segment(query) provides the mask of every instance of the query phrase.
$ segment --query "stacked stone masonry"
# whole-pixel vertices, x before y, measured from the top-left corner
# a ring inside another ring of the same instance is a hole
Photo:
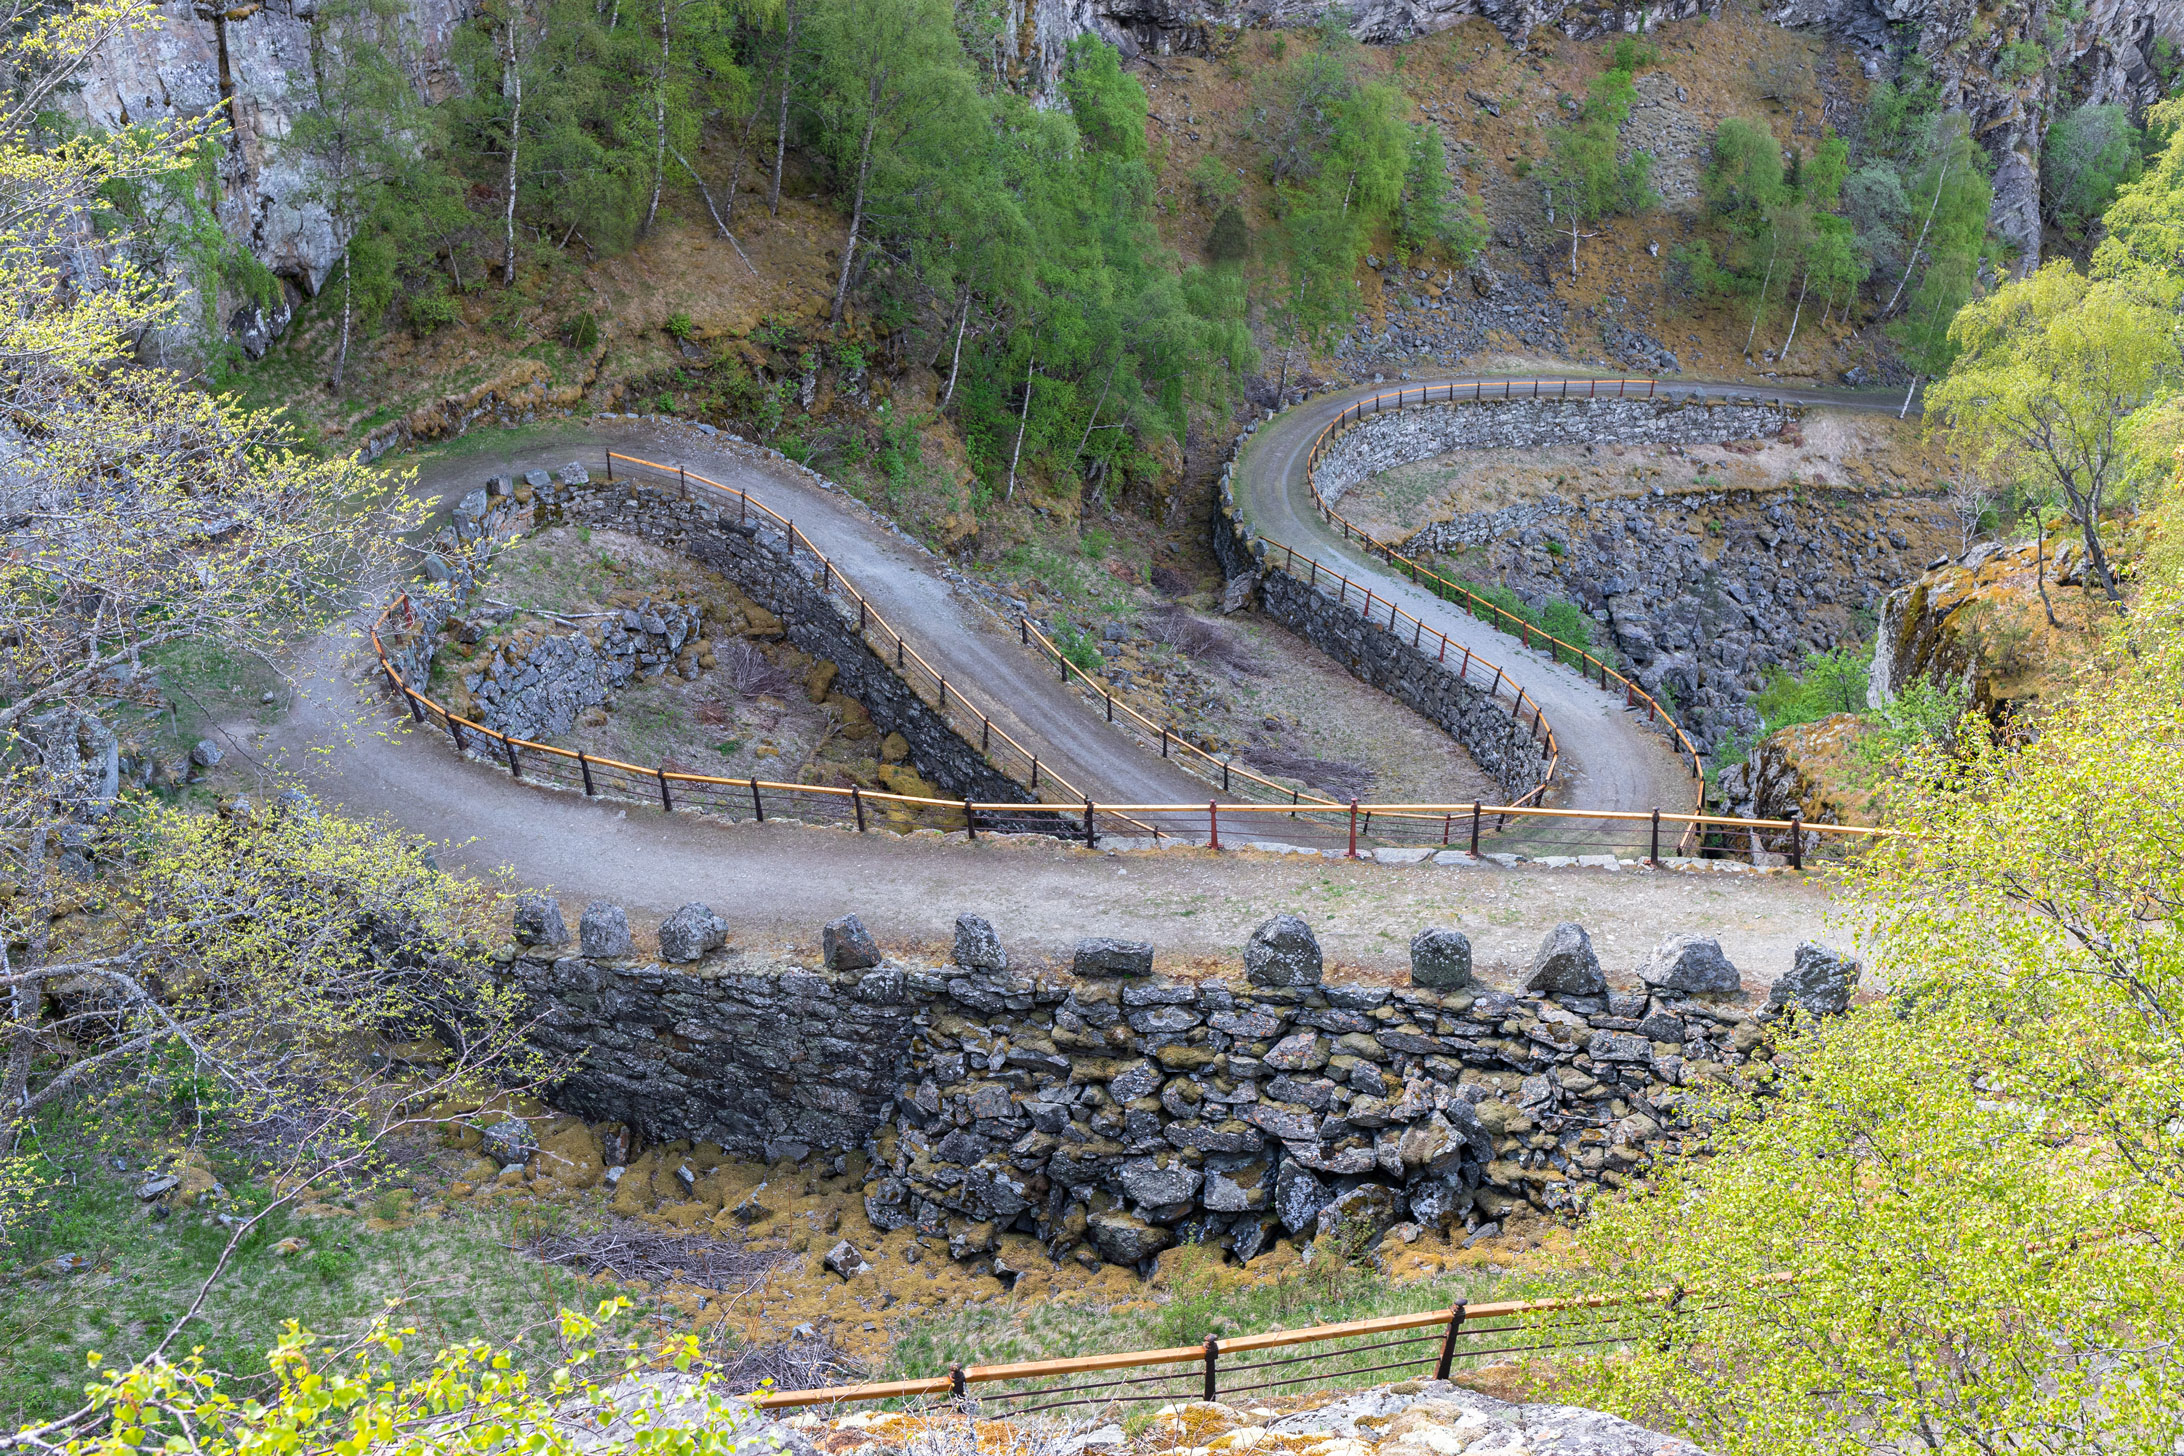
[[[1779,435],[1788,421],[1802,418],[1801,408],[1751,400],[1701,398],[1669,392],[1652,399],[1576,398],[1459,399],[1451,403],[1417,404],[1366,416],[1337,435],[1322,454],[1314,475],[1321,497],[1331,505],[1360,480],[1389,468],[1457,450],[1599,443],[1696,445]]]
[[[1233,493],[1234,449],[1220,479],[1218,506],[1212,520],[1214,554],[1231,581],[1257,580],[1260,604],[1268,616],[1330,654],[1360,680],[1392,695],[1448,732],[1498,784],[1510,799],[1521,798],[1540,782],[1551,762],[1547,727],[1535,730],[1533,716],[1516,710],[1492,693],[1499,675],[1466,672],[1466,657],[1447,660],[1438,639],[1391,629],[1384,618],[1367,618],[1360,591],[1323,587],[1267,566],[1264,545],[1240,519]]]
[[[613,693],[633,680],[674,671],[695,674],[697,664],[678,660],[685,644],[701,640],[702,616],[697,607],[647,601],[585,629],[508,643],[481,668],[464,679],[478,706],[479,720],[496,731],[539,742],[569,733],[584,710],[606,704]],[[475,612],[468,621],[481,623]]]
[[[952,795],[985,803],[1031,802],[1031,795],[995,767],[868,645],[858,629],[855,608],[825,590],[820,566],[807,550],[791,551],[788,537],[766,517],[744,516],[737,508],[623,481],[595,482],[581,465],[572,463],[553,475],[532,471],[505,504],[498,500],[501,480],[474,494],[484,530],[474,548],[482,553],[501,527],[529,523],[556,519],[575,520],[633,535],[688,556],[728,580],[782,621],[788,640],[815,658],[836,664],[838,689],[866,706],[879,732],[902,734],[917,772]],[[699,627],[685,608],[627,612],[601,632],[602,642],[626,644],[601,652],[586,636],[547,639],[569,645],[550,651],[549,662],[568,668],[523,682],[524,667],[510,664],[511,681],[531,690],[529,699],[503,694],[499,705],[516,737],[547,737],[561,718],[596,700],[584,687],[587,662],[598,663],[596,683],[645,668],[646,653],[673,642],[678,625],[687,639]],[[421,630],[390,657],[409,682],[423,682],[437,630],[469,595],[476,573],[467,566],[447,590],[434,590],[429,614],[420,607]],[[1020,822],[982,819],[997,828],[1053,832],[1053,822],[1045,816]],[[534,735],[515,725],[519,717],[541,731]],[[456,508],[459,520],[471,499]]]
[[[1768,1027],[1788,1004],[1827,1014],[1847,1005],[1856,963],[1808,945],[1765,1005],[1755,1005],[1711,938],[1676,937],[1637,970],[1643,990],[1611,991],[1584,931],[1566,924],[1547,938],[1521,992],[1470,985],[1468,942],[1454,929],[1421,933],[1411,987],[1321,985],[1320,950],[1304,922],[1282,915],[1264,924],[1245,951],[1245,975],[1192,982],[1152,975],[1150,945],[1085,940],[1070,971],[1013,968],[989,924],[965,915],[947,965],[885,959],[852,917],[828,927],[818,966],[712,947],[717,937],[662,936],[685,966],[627,961],[628,939],[592,935],[612,906],[585,914],[587,956],[568,954],[558,912],[519,920],[514,977],[537,997],[546,1052],[579,1060],[555,1101],[582,1117],[624,1122],[650,1143],[685,1139],[768,1160],[863,1154],[869,1219],[883,1229],[914,1224],[947,1238],[957,1258],[978,1258],[1008,1229],[1035,1234],[1056,1254],[1137,1266],[1175,1242],[1215,1242],[1247,1260],[1280,1236],[1334,1236],[1367,1245],[1399,1221],[1474,1229],[1519,1207],[1567,1208],[1587,1183],[1614,1183],[1682,1144],[1685,1088],[1767,1052]],[[681,920],[716,925],[710,910],[692,905]]]

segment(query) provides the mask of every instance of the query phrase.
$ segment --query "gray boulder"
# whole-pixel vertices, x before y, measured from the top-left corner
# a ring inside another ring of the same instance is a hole
[[[1269,1201],[1266,1164],[1255,1161],[1242,1166],[1209,1167],[1206,1172],[1202,1202],[1208,1210],[1218,1213],[1256,1212],[1265,1208]]]
[[[1275,1179],[1274,1211],[1285,1228],[1294,1233],[1309,1227],[1333,1198],[1333,1194],[1315,1174],[1293,1161],[1285,1160]]]
[[[1808,941],[1797,946],[1791,970],[1773,984],[1769,998],[1770,1007],[1796,1006],[1814,1015],[1836,1015],[1847,1011],[1861,972],[1861,962],[1829,947]]]
[[[1120,1180],[1124,1194],[1139,1205],[1146,1214],[1156,1222],[1171,1223],[1186,1213],[1205,1178],[1200,1171],[1174,1158],[1165,1166],[1148,1156],[1125,1163],[1120,1170]],[[1165,1216],[1172,1211],[1175,1217]]]
[[[1007,969],[1007,959],[1004,949],[992,925],[984,917],[965,912],[956,919],[952,960],[963,969],[981,972],[997,972]]]
[[[1411,985],[1440,990],[1458,989],[1469,985],[1472,980],[1472,959],[1471,946],[1467,936],[1454,928],[1436,927],[1420,931],[1411,941]]]
[[[706,953],[725,944],[727,933],[726,921],[702,903],[692,902],[682,906],[662,923],[657,934],[662,958],[671,963],[690,963],[698,960]]]
[[[1174,1244],[1175,1236],[1171,1230],[1119,1211],[1110,1211],[1091,1216],[1088,1231],[1095,1247],[1104,1259],[1111,1263],[1134,1267]]]
[[[1597,956],[1583,927],[1570,921],[1554,927],[1545,938],[1536,954],[1525,983],[1525,990],[1533,994],[1599,996],[1606,992],[1606,981]]]
[[[587,484],[591,481],[584,463],[572,460],[560,468],[559,474],[562,482],[566,484]]]
[[[1735,966],[1725,957],[1715,937],[1685,933],[1663,942],[1639,968],[1639,979],[1655,990],[1702,996],[1724,996],[1742,993],[1741,977]]]
[[[1245,1263],[1272,1247],[1282,1229],[1280,1221],[1271,1214],[1259,1213],[1240,1219],[1232,1226],[1229,1237],[1231,1249],[1239,1263]]]
[[[846,1281],[858,1274],[869,1271],[871,1266],[847,1239],[838,1242],[823,1258],[824,1267]]]
[[[1128,941],[1110,937],[1094,937],[1080,940],[1075,950],[1071,968],[1078,977],[1095,978],[1147,975],[1152,971],[1154,949],[1149,943]]]
[[[633,954],[633,943],[626,913],[622,907],[603,900],[596,900],[587,905],[580,918],[579,941],[581,955],[588,958],[621,958]]]
[[[1472,1190],[1455,1179],[1435,1178],[1418,1183],[1410,1189],[1408,1203],[1411,1219],[1424,1227],[1444,1232],[1459,1222],[1473,1206],[1474,1196]]]
[[[564,947],[570,939],[557,899],[539,893],[526,893],[518,897],[513,917],[513,937],[519,945],[552,948]]]
[[[1322,951],[1308,924],[1296,915],[1280,914],[1263,921],[1256,929],[1245,947],[1244,958],[1247,978],[1251,984],[1264,987],[1298,987],[1319,985],[1322,977]]]
[[[1320,1211],[1317,1220],[1317,1238],[1330,1241],[1340,1252],[1352,1257],[1361,1255],[1376,1245],[1381,1236],[1402,1217],[1405,1202],[1395,1189],[1376,1183],[1365,1183],[1343,1194]]]
[[[877,966],[882,957],[874,939],[854,914],[827,923],[822,930],[822,954],[824,963],[828,969],[840,971],[865,969]]]
[[[189,763],[195,768],[206,769],[217,767],[223,762],[225,755],[223,750],[210,739],[199,739],[188,752]]]
[[[486,490],[481,487],[466,493],[455,506],[452,513],[457,522],[474,524],[483,519],[490,509],[490,500]]]
[[[482,1133],[481,1148],[483,1153],[504,1167],[526,1162],[537,1149],[536,1137],[529,1123],[512,1118],[494,1124]]]

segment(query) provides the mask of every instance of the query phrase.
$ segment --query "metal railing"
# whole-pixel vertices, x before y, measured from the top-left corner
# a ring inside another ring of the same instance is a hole
[[[1319,462],[1334,439],[1370,415],[1401,410],[1412,397],[1419,404],[1536,398],[1654,398],[1659,383],[1651,379],[1565,379],[1503,380],[1497,389],[1484,383],[1429,385],[1376,394],[1344,408],[1316,437],[1307,457],[1307,481],[1314,505],[1329,523],[1341,527],[1344,537],[1403,572],[1414,584],[1461,605],[1471,614],[1519,637],[1528,649],[1539,641],[1558,660],[1585,667],[1605,691],[1612,681],[1623,688],[1626,707],[1646,706],[1649,721],[1658,721],[1671,736],[1699,784],[1694,804],[1704,807],[1704,764],[1696,744],[1663,705],[1635,682],[1589,650],[1563,640],[1381,542],[1337,511],[1322,495],[1317,478]]]
[[[988,1365],[952,1365],[946,1374],[924,1378],[758,1393],[752,1403],[765,1410],[939,1398],[1014,1415],[1073,1407],[1209,1400],[1409,1369],[1446,1381],[1460,1361],[1621,1343],[1655,1334],[1659,1316],[1674,1317],[1708,1307],[1686,1304],[1681,1290],[1661,1289],[1629,1297],[1605,1296],[1468,1304],[1408,1314],[1226,1338],[1209,1335],[1202,1344],[1079,1357]],[[1115,1372],[1147,1370],[1167,1372],[1129,1376]],[[1336,1348],[1286,1353],[1319,1344]]]

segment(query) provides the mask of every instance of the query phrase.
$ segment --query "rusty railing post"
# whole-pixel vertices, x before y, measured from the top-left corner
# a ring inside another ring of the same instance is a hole
[[[505,735],[501,735],[508,764],[512,777],[521,778],[521,772],[514,740]]]
[[[447,713],[446,719],[454,746],[459,755],[467,753],[467,747],[460,726],[459,722],[453,714]]]
[[[866,819],[860,789],[857,785],[851,784],[851,794],[857,830],[861,834],[867,832]]]
[[[656,767],[656,775],[664,812],[673,813],[673,803],[670,793],[666,770],[663,765]]]
[[[1208,807],[1209,817],[1209,848],[1216,852],[1220,850],[1220,844],[1218,834],[1217,802],[1209,801]]]
[[[975,819],[972,806],[972,801],[966,797],[961,804],[965,815],[967,836],[969,840],[975,841],[976,837]]]
[[[1085,820],[1085,836],[1087,849],[1096,848],[1095,806],[1088,797],[1084,802]]]
[[[579,749],[577,756],[585,792],[588,797],[595,796],[595,790],[588,757]]]
[[[1219,1351],[1219,1343],[1216,1337],[1209,1335],[1204,1342],[1203,1369],[1203,1399],[1208,1402],[1216,1402],[1218,1389],[1217,1378],[1217,1362]]]
[[[764,818],[763,806],[758,782],[754,777],[749,780],[752,801],[756,822],[763,823]]]
[[[1648,864],[1656,868],[1661,867],[1660,850],[1660,834],[1661,810],[1656,806],[1651,813],[1651,837]]]
[[[1039,762],[1036,753],[1030,756],[1030,781],[1029,788],[1035,791],[1038,786],[1038,777]]]
[[[610,449],[606,454],[606,479],[610,483],[614,480],[613,465],[614,454]]]
[[[1349,804],[1349,843],[1346,857],[1353,860],[1357,859],[1357,836],[1358,802],[1354,797]]]
[[[1802,807],[1794,808],[1791,818],[1790,864],[1793,870],[1802,871],[1802,850],[1803,820]]]
[[[1450,1377],[1456,1347],[1466,1315],[1467,1301],[1458,1299],[1453,1306],[1436,1368],[1435,1380],[1447,1381]]]
[[[1475,799],[1472,806],[1469,847],[1470,853],[1475,859],[1479,856],[1482,806],[1480,801]]]

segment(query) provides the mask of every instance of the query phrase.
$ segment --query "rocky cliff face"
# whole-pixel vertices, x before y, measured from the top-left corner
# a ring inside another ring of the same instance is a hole
[[[341,244],[326,208],[315,196],[317,177],[309,161],[285,146],[296,118],[317,105],[313,84],[317,0],[263,0],[227,8],[168,1],[156,28],[121,33],[92,58],[65,104],[75,120],[106,129],[169,118],[220,115],[229,130],[218,170],[220,220],[228,236],[282,279],[305,294],[316,294],[339,258]],[[405,0],[402,16],[420,60],[414,80],[422,94],[438,100],[453,86],[445,65],[449,40],[474,8],[465,0]]]
[[[1784,0],[1768,9],[1770,18],[1783,25],[1824,27],[1869,55],[1869,73],[1880,73],[1888,56],[1914,48],[1936,64],[1944,106],[1967,113],[1972,132],[1994,159],[1992,227],[2020,250],[2020,268],[2037,266],[2041,248],[2039,160],[2041,141],[2053,117],[2083,102],[2120,103],[2137,110],[2158,98],[2161,86],[2152,62],[2157,38],[2184,45],[2184,0],[2087,0],[2082,18],[2073,22],[2058,17],[2060,45],[2046,29],[2053,7],[2017,0],[1990,7],[1973,0]],[[2041,47],[2045,65],[2029,75],[2009,75],[2003,56],[2007,47],[2026,41]]]

